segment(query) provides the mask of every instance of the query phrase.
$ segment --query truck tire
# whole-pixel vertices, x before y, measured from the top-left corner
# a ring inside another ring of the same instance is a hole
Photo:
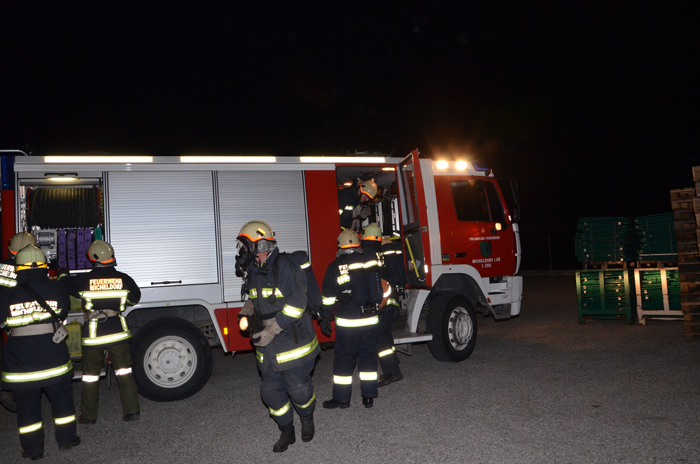
[[[174,317],[155,319],[139,329],[132,344],[133,372],[139,394],[150,400],[161,402],[181,400],[190,397],[199,391],[209,379],[213,365],[211,348],[206,338],[199,329],[187,321]]]
[[[440,304],[430,308],[427,319],[427,331],[433,335],[433,339],[428,344],[431,353],[437,360],[445,362],[457,362],[465,360],[470,356],[474,349],[477,337],[477,323],[474,310],[469,301],[461,297],[456,297],[449,300],[444,304]]]

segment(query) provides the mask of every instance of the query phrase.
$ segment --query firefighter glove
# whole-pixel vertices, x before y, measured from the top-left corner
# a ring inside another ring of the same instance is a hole
[[[253,306],[252,300],[248,299],[249,300],[246,300],[241,310],[238,315],[239,321],[242,317],[251,316],[254,314],[254,304]]]
[[[360,211],[359,216],[360,217],[363,219],[364,219],[368,218],[371,214],[371,210],[368,206],[364,206]]]
[[[331,322],[329,318],[324,318],[319,321],[319,325],[323,334],[328,337],[331,336],[332,330]]]
[[[262,331],[257,333],[252,336],[254,346],[264,347],[270,344],[274,337],[282,331],[282,328],[280,327],[275,319],[272,319],[272,323],[266,327]]]

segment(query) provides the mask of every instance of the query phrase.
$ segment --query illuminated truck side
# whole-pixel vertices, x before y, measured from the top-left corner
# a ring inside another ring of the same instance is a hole
[[[441,162],[419,158],[417,149],[404,158],[347,156],[341,157],[151,157],[81,156],[73,157],[3,156],[2,209],[3,251],[14,232],[32,231],[55,269],[63,258],[76,273],[86,265],[76,254],[93,238],[102,238],[114,245],[119,269],[135,278],[142,291],[142,301],[125,312],[133,333],[134,374],[141,394],[155,401],[186,399],[205,385],[212,370],[211,346],[219,346],[226,352],[252,350],[251,342],[237,329],[237,315],[243,303],[240,278],[235,275],[236,236],[241,226],[250,219],[265,220],[274,228],[281,251],[307,250],[318,282],[335,256],[339,225],[337,191],[346,179],[373,177],[386,193],[383,201],[372,205],[373,217],[392,238],[402,242],[409,280],[400,298],[401,314],[395,333],[396,344],[407,352],[413,342],[427,342],[435,358],[445,361],[465,360],[476,346],[476,312],[502,319],[519,314],[523,280],[517,274],[521,256],[518,234],[517,189],[512,181],[497,180],[491,173],[465,161]],[[319,342],[334,340],[322,335],[317,327]],[[62,244],[72,244],[71,252],[61,250]]]

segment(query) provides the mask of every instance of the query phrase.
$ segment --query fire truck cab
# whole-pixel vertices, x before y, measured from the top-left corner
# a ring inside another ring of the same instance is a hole
[[[212,369],[211,346],[219,346],[226,352],[252,350],[251,342],[237,328],[237,315],[243,305],[242,282],[235,272],[236,238],[241,226],[252,218],[265,221],[274,229],[280,251],[304,250],[309,254],[316,279],[321,283],[327,266],[334,260],[339,229],[338,191],[344,184],[373,178],[383,194],[368,205],[372,213],[363,222],[377,222],[384,236],[401,242],[409,281],[400,297],[401,316],[393,329],[398,350],[410,353],[411,343],[427,342],[434,357],[442,361],[462,361],[470,356],[477,340],[477,313],[503,320],[520,314],[522,278],[517,275],[521,258],[518,228],[519,213],[516,182],[496,178],[491,171],[465,160],[447,161],[420,159],[417,149],[405,157],[365,156],[322,157],[200,156],[149,157],[105,156],[2,156],[2,239],[4,251],[10,238],[19,231],[31,231],[50,261],[50,268],[67,267],[73,272],[88,272],[90,265],[84,254],[92,239],[104,239],[113,245],[119,269],[133,277],[143,292],[141,302],[125,311],[133,336],[134,375],[141,395],[157,402],[189,398],[206,384]],[[319,342],[331,342],[334,338],[324,337],[315,323]]]

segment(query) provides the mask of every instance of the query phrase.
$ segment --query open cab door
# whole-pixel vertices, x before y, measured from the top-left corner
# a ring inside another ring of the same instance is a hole
[[[429,285],[427,273],[427,264],[430,258],[427,209],[425,197],[418,150],[414,150],[399,163],[399,180],[401,191],[402,226],[408,284],[414,287],[424,287]]]

